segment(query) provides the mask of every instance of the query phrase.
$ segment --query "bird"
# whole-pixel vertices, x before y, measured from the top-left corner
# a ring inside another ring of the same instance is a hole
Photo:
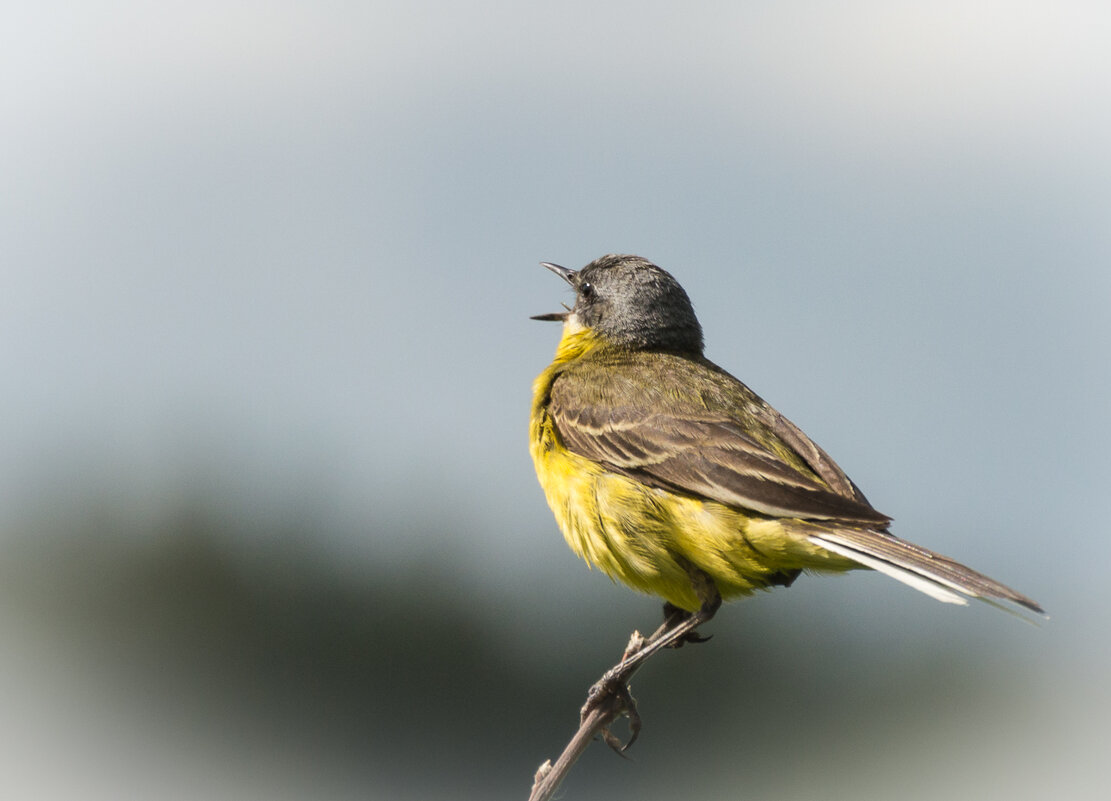
[[[721,603],[775,587],[790,586],[801,573],[837,573],[864,568],[879,571],[942,602],[965,605],[970,598],[1045,614],[1036,601],[960,563],[889,533],[891,518],[875,509],[834,460],[799,428],[739,380],[705,357],[702,329],[687,293],[671,274],[641,256],[609,254],[575,270],[541,261],[575,291],[574,305],[532,319],[563,323],[553,362],[534,381],[530,421],[530,451],[541,488],[570,549],[616,581],[665,600],[665,624],[654,638],[656,647],[703,640],[694,629],[714,616]]]

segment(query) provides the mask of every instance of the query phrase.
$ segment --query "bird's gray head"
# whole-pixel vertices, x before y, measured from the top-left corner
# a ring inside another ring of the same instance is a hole
[[[565,279],[576,290],[576,302],[569,312],[538,316],[534,319],[569,320],[593,331],[609,341],[639,350],[664,350],[701,355],[703,350],[702,330],[687,294],[671,274],[639,256],[609,254],[576,271],[548,263],[541,263]]]

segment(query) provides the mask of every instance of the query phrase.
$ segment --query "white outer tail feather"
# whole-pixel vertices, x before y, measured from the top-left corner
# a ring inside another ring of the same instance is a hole
[[[868,555],[854,549],[818,536],[810,536],[810,541],[830,551],[846,557],[886,575],[941,602],[960,605],[967,605],[969,601],[961,593],[974,597],[978,596],[937,577],[924,574]]]

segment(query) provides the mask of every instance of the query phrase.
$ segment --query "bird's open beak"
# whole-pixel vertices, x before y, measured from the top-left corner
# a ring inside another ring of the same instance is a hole
[[[569,285],[574,286],[574,279],[576,271],[552,263],[542,262],[540,264],[565,280]],[[566,320],[567,316],[570,312],[570,308],[563,304],[567,311],[559,313],[551,313],[532,316],[530,319],[544,321],[557,321],[562,322]]]

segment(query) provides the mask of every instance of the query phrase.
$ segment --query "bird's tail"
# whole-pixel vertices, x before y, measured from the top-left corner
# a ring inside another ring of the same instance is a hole
[[[846,528],[809,534],[809,540],[814,544],[883,573],[943,602],[965,605],[969,597],[995,604],[999,601],[1011,602],[1044,616],[1044,611],[1035,601],[996,581],[949,558],[888,534],[870,530]]]

